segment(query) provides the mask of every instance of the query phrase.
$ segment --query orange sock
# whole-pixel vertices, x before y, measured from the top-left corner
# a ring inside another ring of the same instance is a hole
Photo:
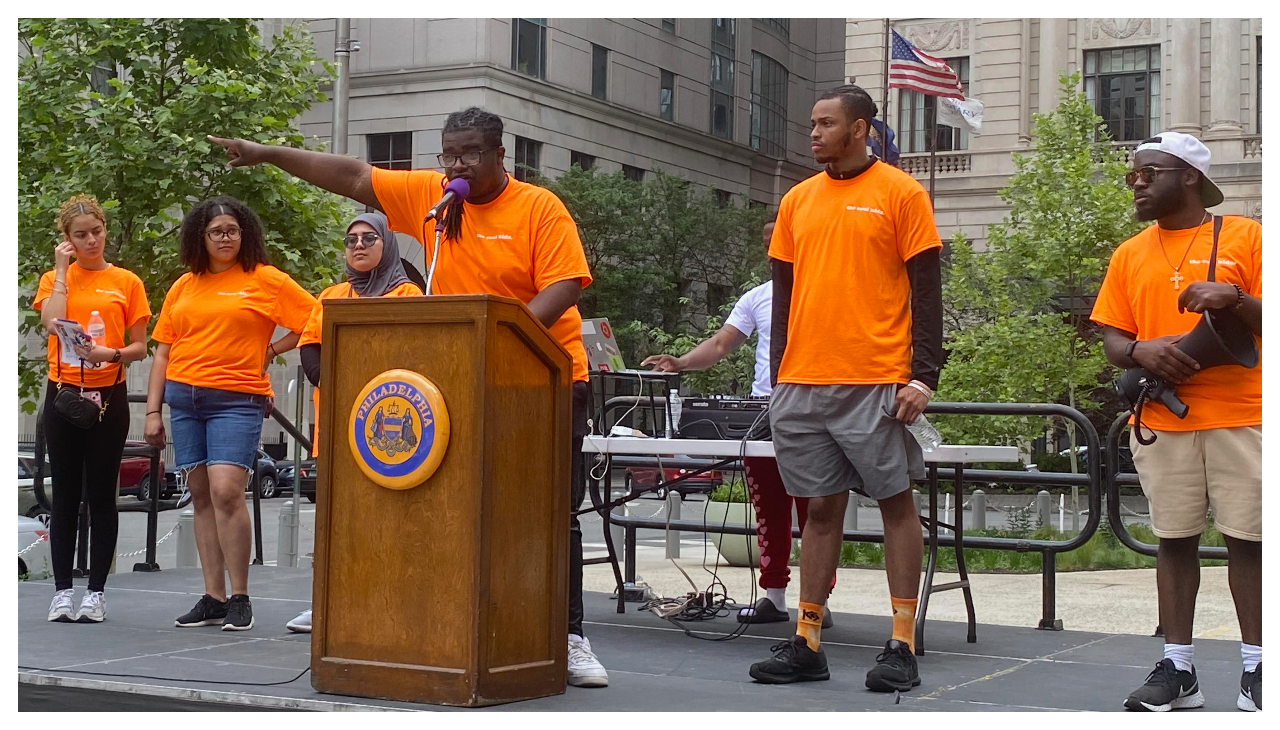
[[[796,634],[805,638],[810,650],[817,651],[820,645],[820,638],[823,616],[823,605],[799,602],[799,614]]]
[[[908,645],[909,649],[914,652],[914,633],[916,613],[918,598],[900,598],[891,596],[891,600],[893,616],[893,629],[892,638]]]

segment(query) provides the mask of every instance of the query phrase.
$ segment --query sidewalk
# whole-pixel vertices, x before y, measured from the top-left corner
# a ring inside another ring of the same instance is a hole
[[[1057,615],[1066,630],[1151,636],[1158,623],[1154,569],[1057,573]],[[1037,626],[1041,613],[1041,574],[986,574],[970,574],[978,623],[1028,628]],[[1208,639],[1241,640],[1224,567],[1202,568],[1194,636]],[[891,616],[888,588],[882,569],[840,569],[829,607],[836,612],[883,616]],[[678,596],[694,590],[672,562],[663,558],[661,550],[640,550],[636,574],[660,596]],[[950,591],[932,596],[927,614],[930,620],[966,621],[965,607],[961,591]],[[732,599],[743,606],[751,602],[752,577],[750,570],[721,565],[717,573]],[[702,567],[702,549],[692,547],[686,538],[682,547],[682,558],[676,561],[703,591],[712,578]],[[584,570],[584,590],[613,593],[614,581],[611,565],[588,565]],[[792,566],[787,601],[793,610],[799,601],[799,566]],[[718,553],[707,545],[707,570],[713,570]],[[936,574],[935,584],[959,579],[954,574]],[[756,588],[757,599],[764,591]]]

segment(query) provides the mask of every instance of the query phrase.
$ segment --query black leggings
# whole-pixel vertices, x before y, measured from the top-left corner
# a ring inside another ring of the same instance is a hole
[[[87,492],[90,523],[90,570],[88,588],[92,591],[102,591],[115,554],[118,530],[117,485],[123,450],[130,424],[127,387],[124,382],[99,391],[104,401],[110,398],[107,410],[100,421],[87,429],[82,429],[68,422],[53,410],[52,405],[56,396],[56,385],[51,380],[47,385],[42,421],[51,470],[52,490],[52,513],[50,523],[50,544],[56,590],[73,588],[72,575],[78,528],[78,517],[83,495]]]

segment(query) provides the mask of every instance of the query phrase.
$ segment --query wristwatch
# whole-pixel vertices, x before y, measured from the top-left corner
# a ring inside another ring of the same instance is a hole
[[[110,359],[109,363],[119,363],[122,358],[122,353],[120,349],[115,349],[113,357]]]

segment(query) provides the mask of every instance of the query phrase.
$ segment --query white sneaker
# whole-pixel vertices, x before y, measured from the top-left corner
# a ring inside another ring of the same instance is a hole
[[[80,623],[97,623],[105,620],[105,600],[103,592],[97,591],[85,591],[76,620]]]
[[[298,633],[311,633],[312,629],[312,609],[308,609],[296,617],[288,622],[286,626],[289,630]]]
[[[589,640],[584,637],[569,634],[568,639],[567,683],[571,686],[582,687],[607,687],[609,682],[607,672],[592,651]]]
[[[74,622],[72,603],[74,595],[74,589],[67,589],[56,592],[51,603],[47,620],[51,622]]]

